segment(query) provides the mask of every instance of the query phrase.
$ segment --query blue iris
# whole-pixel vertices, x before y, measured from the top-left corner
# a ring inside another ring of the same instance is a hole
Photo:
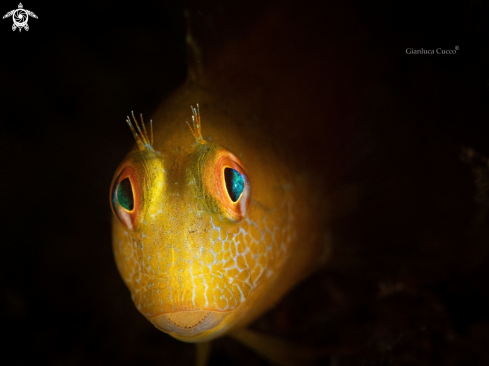
[[[224,168],[224,174],[226,185],[227,190],[230,197],[233,202],[235,202],[238,200],[244,189],[244,178],[242,174],[235,170],[231,168]]]
[[[132,211],[134,207],[134,200],[131,183],[129,179],[125,177],[125,179],[121,181],[117,188],[117,199],[120,205],[125,209],[129,211]]]

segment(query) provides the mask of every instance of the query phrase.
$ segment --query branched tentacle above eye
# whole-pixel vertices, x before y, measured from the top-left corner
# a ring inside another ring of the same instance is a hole
[[[190,125],[187,120],[186,122],[190,129],[197,143],[201,144],[205,144],[206,142],[203,138],[201,132],[201,123],[199,105],[197,102],[197,106],[195,109],[192,105],[191,107],[192,113],[192,125]]]
[[[131,112],[134,122],[136,129],[134,127],[128,115],[126,120],[136,141],[140,150],[142,151],[147,149],[148,150],[154,151],[152,146],[153,142],[153,135],[152,120],[150,120],[150,125],[151,139],[149,136],[146,129],[142,115],[140,114],[142,129],[140,128],[136,118],[135,118],[133,110]]]

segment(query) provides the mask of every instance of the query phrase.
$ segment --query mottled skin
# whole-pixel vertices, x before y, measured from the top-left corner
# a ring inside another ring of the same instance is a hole
[[[113,222],[113,247],[118,268],[139,311],[159,328],[182,340],[191,342],[210,340],[235,328],[244,326],[270,307],[295,283],[314,269],[323,250],[310,196],[314,192],[307,179],[290,170],[290,166],[274,153],[273,139],[258,139],[254,129],[245,128],[254,121],[240,119],[240,115],[229,115],[219,110],[219,104],[198,85],[194,85],[189,92],[175,94],[153,118],[155,130],[153,148],[132,151],[117,169],[114,180],[127,165],[133,167],[132,179],[139,207],[135,207],[135,219],[131,229],[115,216]],[[221,169],[215,167],[216,159],[225,156],[243,168],[246,173],[250,192],[248,206],[244,216],[236,215],[221,202],[226,193],[218,190]],[[201,104],[203,141],[197,142],[185,122],[191,118],[190,103],[196,101]],[[164,327],[165,315],[177,313],[190,315],[177,319],[175,328]],[[209,329],[199,329],[199,325],[210,313],[215,319]]]

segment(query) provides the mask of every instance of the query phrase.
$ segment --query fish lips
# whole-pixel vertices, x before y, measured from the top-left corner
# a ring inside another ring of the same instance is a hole
[[[209,340],[222,334],[225,329],[216,329],[222,322],[232,311],[223,312],[209,311],[200,311],[185,311],[161,314],[148,319],[156,328],[182,341],[191,342],[197,342]]]

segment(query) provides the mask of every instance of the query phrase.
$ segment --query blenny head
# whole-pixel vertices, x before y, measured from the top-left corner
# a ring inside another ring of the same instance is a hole
[[[131,292],[132,298],[139,311],[158,328],[181,340],[193,342],[211,339],[225,332],[238,319],[236,310],[244,303],[269,267],[271,256],[267,255],[274,241],[269,230],[250,219],[252,189],[248,173],[242,162],[230,151],[219,145],[208,142],[202,136],[198,104],[192,111],[192,124],[188,124],[196,142],[190,153],[162,154],[154,149],[152,128],[149,136],[141,116],[141,128],[133,115],[134,123],[127,119],[139,149],[128,154],[116,171],[111,185],[110,202],[115,217],[113,227],[113,245],[118,269]],[[268,239],[269,245],[265,245],[263,239]]]

